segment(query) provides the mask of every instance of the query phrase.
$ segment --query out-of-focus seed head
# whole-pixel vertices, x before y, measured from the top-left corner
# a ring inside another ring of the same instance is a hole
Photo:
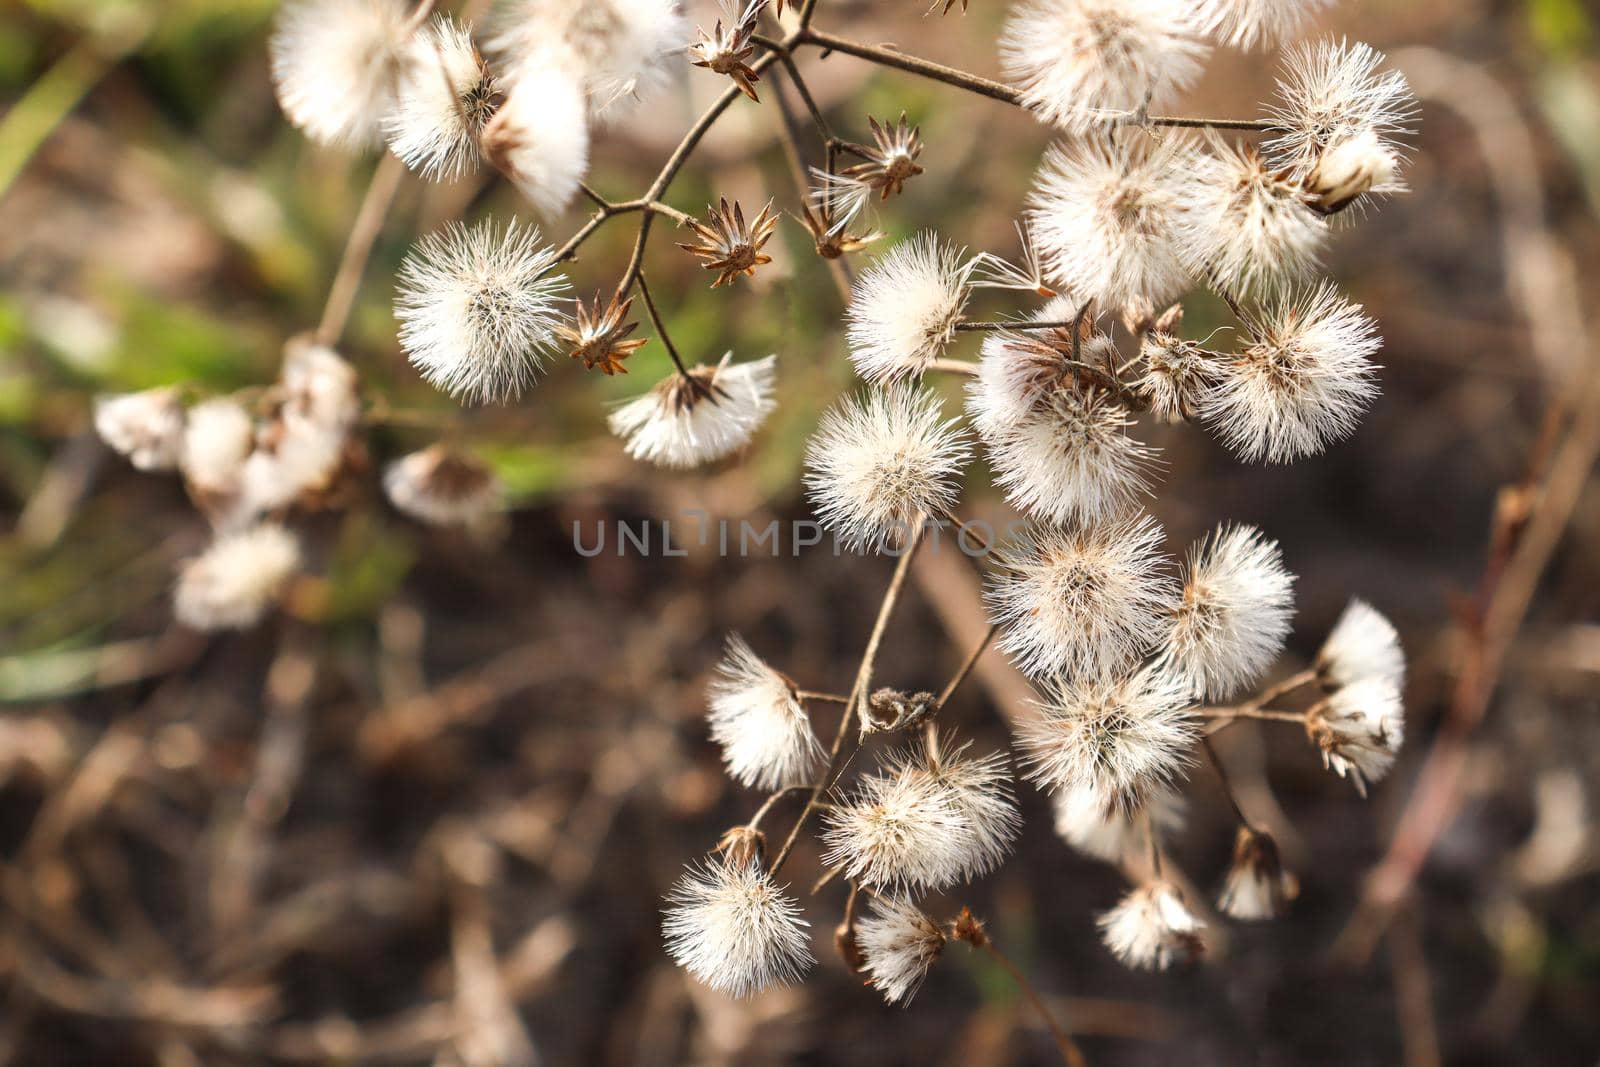
[[[716,366],[698,366],[666,378],[646,394],[619,407],[609,418],[610,431],[626,440],[626,451],[634,458],[668,468],[687,469],[727,457],[747,445],[775,405],[775,356],[733,365],[731,351]]]

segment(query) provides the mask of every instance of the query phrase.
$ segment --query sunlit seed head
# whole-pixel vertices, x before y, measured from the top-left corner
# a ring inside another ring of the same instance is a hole
[[[720,745],[727,772],[741,784],[764,790],[774,790],[809,781],[822,755],[822,747],[790,681],[759,659],[742,638],[732,634],[709,690],[711,738]]]
[[[201,494],[230,494],[238,491],[244,463],[253,448],[255,435],[254,422],[243,406],[231,399],[219,398],[201,402],[189,411],[186,421],[179,467],[193,490]]]
[[[1159,643],[1177,594],[1161,545],[1163,534],[1155,520],[1147,517],[1074,527],[1034,524],[1021,543],[998,552],[998,571],[984,594],[992,620],[1004,628],[998,644],[1025,673],[1036,676],[1067,675],[1092,679],[1106,677],[1130,666]]]
[[[177,389],[157,388],[134,393],[103,397],[97,400],[94,409],[94,425],[97,433],[108,446],[128,459],[135,468],[146,471],[169,470],[177,466],[182,456],[185,425],[185,415]]]
[[[1313,15],[1332,6],[1334,0],[1198,0],[1196,7],[1197,21],[1220,42],[1244,49],[1275,46],[1290,40],[1303,28]]]
[[[584,102],[580,86],[563,68],[555,67],[524,73],[482,131],[481,144],[484,157],[510,180],[541,216],[550,220],[563,213],[576,194],[589,164],[590,137]]]
[[[380,144],[385,120],[395,106],[400,79],[409,59],[409,6],[401,0],[289,0],[280,8],[269,46],[273,82],[278,100],[288,119],[314,141],[337,147],[364,148]]]
[[[667,468],[686,469],[723,459],[748,445],[775,405],[775,356],[733,365],[729,351],[717,365],[691,368],[687,375],[671,374],[646,394],[619,407],[609,418],[610,431],[624,439],[629,456]]]
[[[511,223],[502,230],[486,219],[471,228],[455,223],[420,240],[401,266],[396,302],[400,342],[413,365],[429,383],[469,403],[509,402],[528,388],[555,341],[555,326],[562,320],[557,300],[569,286],[564,276],[554,272],[555,253],[540,243],[538,230]]]
[[[1318,654],[1316,668],[1329,688],[1336,688],[1371,679],[1387,681],[1399,689],[1404,684],[1406,668],[1404,655],[1396,629],[1388,619],[1365,601],[1356,598],[1351,600],[1333,627]]]
[[[480,136],[502,99],[499,85],[481,59],[466,28],[442,14],[417,36],[410,49],[411,58],[399,83],[396,106],[383,123],[391,151],[414,172],[431,180],[452,180],[477,166]]]
[[[932,890],[946,887],[962,880],[969,868],[974,848],[972,825],[951,791],[926,775],[904,773],[904,767],[892,765],[863,779],[853,794],[839,800],[827,814],[825,863],[841,867],[850,879],[875,888]]]
[[[873,897],[868,915],[860,920],[855,931],[856,943],[863,957],[863,968],[871,985],[882,993],[886,1002],[892,1004],[907,1004],[945,946],[947,940],[941,928],[915,905],[892,897]]]
[[[805,922],[795,901],[752,859],[711,858],[687,870],[668,894],[662,920],[667,951],[686,971],[712,989],[742,998],[775,985],[793,984],[814,965]]]
[[[1403,156],[1403,148],[1395,138],[1407,134],[1416,113],[1416,101],[1402,73],[1382,70],[1384,56],[1366,44],[1327,39],[1298,46],[1286,58],[1284,71],[1278,82],[1278,102],[1269,112],[1270,119],[1284,131],[1265,142],[1264,150],[1273,167],[1286,168],[1302,180],[1311,174],[1326,153],[1352,141],[1380,151],[1395,165]],[[1397,180],[1391,170],[1385,183]]]
[[[1219,911],[1237,920],[1258,921],[1273,919],[1283,915],[1298,889],[1296,879],[1283,869],[1277,845],[1270,834],[1241,825],[1237,833],[1231,864],[1217,902]]]
[[[859,374],[870,381],[883,384],[920,373],[951,344],[968,299],[970,267],[962,250],[941,243],[935,234],[927,233],[896,246],[864,272],[854,285],[846,320],[851,359]]]
[[[850,550],[881,548],[901,543],[925,518],[942,516],[956,505],[960,476],[971,450],[955,419],[943,419],[938,395],[904,386],[893,386],[886,389],[870,389],[862,396],[844,401],[827,412],[807,447],[805,484],[817,516]]]

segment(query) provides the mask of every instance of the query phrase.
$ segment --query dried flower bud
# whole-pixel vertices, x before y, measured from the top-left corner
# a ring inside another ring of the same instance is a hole
[[[1217,368],[1222,357],[1205,349],[1196,342],[1178,337],[1158,324],[1144,335],[1141,344],[1144,372],[1131,387],[1144,402],[1152,415],[1170,423],[1191,421],[1199,417],[1200,404],[1208,389],[1217,379]]]
[[[855,974],[861,974],[865,971],[866,960],[859,943],[854,926],[841,922],[834,930],[834,945],[836,951],[849,970]]]
[[[1280,917],[1287,909],[1288,903],[1297,895],[1298,887],[1295,878],[1283,870],[1277,846],[1270,834],[1241,825],[1237,833],[1232,860],[1225,884],[1218,898],[1218,910],[1236,919],[1246,921],[1265,920]]]
[[[906,115],[902,113],[896,125],[881,124],[869,115],[869,123],[876,146],[861,149],[866,161],[846,168],[841,172],[844,176],[862,181],[870,188],[879,192],[880,199],[886,200],[891,195],[902,192],[905,181],[923,173],[924,169],[916,162],[922,150],[919,128],[908,126]]]
[[[929,691],[909,694],[903,691],[885,687],[877,690],[870,695],[868,705],[870,724],[876,732],[889,732],[910,728],[920,724],[932,710],[937,697]]]
[[[720,0],[721,15],[710,33],[699,27],[700,40],[690,47],[691,65],[709,69],[715,73],[732,78],[743,94],[753,101],[760,101],[754,86],[760,75],[748,63],[756,51],[751,41],[766,0],[749,0],[742,11],[735,16],[737,0]]]
[[[752,222],[747,224],[742,208],[736,201],[731,207],[724,196],[718,206],[709,209],[709,224],[690,219],[689,224],[700,239],[700,244],[679,243],[679,247],[704,260],[703,269],[720,272],[710,287],[716,288],[729,283],[741,275],[753,276],[757,268],[771,262],[773,258],[760,252],[773,235],[777,222],[770,199]]]
[[[627,373],[624,361],[649,341],[645,338],[629,338],[639,323],[626,321],[633,297],[619,302],[615,293],[604,306],[601,295],[597,293],[591,306],[586,306],[581,299],[576,301],[576,320],[572,323],[561,323],[556,328],[557,335],[570,344],[569,358],[581,361],[586,369],[598,369],[607,376]]]
[[[736,826],[726,831],[720,839],[714,851],[725,856],[729,863],[741,866],[763,863],[767,838],[761,830],[748,826]]]
[[[1306,192],[1312,197],[1312,207],[1324,214],[1333,214],[1343,210],[1363,194],[1400,192],[1406,187],[1397,178],[1399,160],[1395,151],[1384,145],[1376,133],[1369,129],[1324,148],[1304,182]]]

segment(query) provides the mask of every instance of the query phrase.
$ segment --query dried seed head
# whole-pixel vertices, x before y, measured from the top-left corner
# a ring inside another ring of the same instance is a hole
[[[400,271],[395,313],[401,325],[399,339],[413,365],[431,384],[468,402],[510,402],[527,388],[556,338],[555,329],[561,321],[557,300],[569,285],[564,276],[553,272],[556,259],[535,228],[520,229],[514,220],[502,232],[488,219],[470,228],[454,223],[422,239],[407,256]]]
[[[686,469],[727,457],[748,444],[774,406],[775,355],[741,364],[731,364],[731,351],[716,366],[698,366],[683,374],[671,374],[646,394],[619,407],[609,418],[611,432],[626,440],[626,451],[634,458],[670,468]]]
[[[906,114],[902,113],[896,125],[882,124],[869,115],[869,123],[875,142],[874,147],[864,149],[865,161],[844,169],[841,173],[864,183],[884,200],[903,191],[905,181],[925,172],[917,162],[922,150],[919,128],[908,125]]]
[[[1254,147],[1228,144],[1213,132],[1208,139],[1210,151],[1193,157],[1198,165],[1186,190],[1186,202],[1180,218],[1177,242],[1190,268],[1196,275],[1206,275],[1239,297],[1262,287],[1302,279],[1314,270],[1329,233],[1328,224],[1312,207],[1306,190],[1286,172],[1267,167]]]
[[[861,969],[868,977],[869,983],[883,994],[886,1002],[892,1004],[907,1004],[946,944],[946,937],[938,925],[912,903],[879,896],[872,901],[870,914],[858,924],[855,937],[863,961]]]
[[[452,450],[441,443],[405,456],[391,465],[384,474],[384,489],[392,504],[399,510],[423,522],[438,525],[480,526],[501,510],[503,497],[503,487],[491,468],[474,457]]]
[[[689,24],[677,0],[503,0],[492,13],[486,47],[497,65],[516,84],[543,71],[557,70],[577,84],[592,118],[610,121],[627,112],[634,103],[649,98],[670,84],[679,68],[676,63],[690,40]]]
[[[861,397],[846,400],[826,413],[807,447],[805,484],[817,516],[850,550],[877,550],[900,543],[927,518],[943,515],[956,504],[961,473],[971,450],[955,419],[943,420],[938,395],[901,386],[884,389],[871,389]]]
[[[761,252],[775,230],[777,221],[770,199],[751,223],[747,224],[742,208],[736,201],[731,208],[725,196],[717,207],[709,208],[709,223],[690,220],[689,224],[700,239],[700,244],[679,243],[679,247],[704,260],[703,268],[719,272],[711,287],[716,288],[729,283],[741,275],[754,276],[757,268],[772,261],[772,257]]]
[[[1237,833],[1232,860],[1224,886],[1218,897],[1218,909],[1236,920],[1259,921],[1280,917],[1297,894],[1298,886],[1293,876],[1284,871],[1276,844],[1270,834],[1241,825]]]
[[[1182,775],[1197,735],[1194,719],[1186,712],[1192,702],[1184,682],[1157,668],[1149,667],[1110,681],[1051,682],[1046,699],[1036,705],[1041,713],[1024,724],[1017,737],[1029,778],[1051,790],[1088,790],[1106,817],[1128,817],[1143,810],[1152,797],[1164,792]]]
[[[1066,675],[1097,680],[1116,674],[1157,646],[1178,595],[1161,551],[1162,529],[1152,518],[1144,516],[1134,520],[1073,528],[1033,524],[1021,544],[998,553],[999,568],[985,595],[992,621],[1006,628],[998,644],[1024,672],[1034,676]]]
[[[1177,834],[1183,828],[1185,807],[1182,797],[1170,788],[1157,787],[1149,792],[1142,812],[1136,816],[1106,811],[1103,791],[1087,783],[1055,791],[1052,798],[1055,831],[1069,845],[1080,852],[1108,863],[1121,864],[1147,849],[1145,818],[1159,835]]]
[[[679,965],[710,988],[741,998],[773,985],[797,982],[814,963],[799,907],[756,862],[739,863],[730,858],[713,858],[688,869],[668,894],[663,924],[667,951]]]
[[[1330,632],[1316,659],[1316,668],[1325,686],[1332,689],[1371,679],[1390,682],[1397,689],[1403,687],[1405,676],[1405,660],[1396,629],[1389,620],[1365,601],[1352,599]]]
[[[1143,372],[1132,388],[1143,400],[1153,416],[1173,424],[1198,418],[1201,399],[1215,379],[1217,361],[1223,358],[1203,348],[1199,343],[1184,339],[1157,326],[1145,333],[1141,342]]]
[[[1023,90],[1025,104],[1045,121],[1073,134],[1085,133],[1162,106],[1197,80],[1211,48],[1201,39],[1202,28],[1194,16],[1193,5],[1179,0],[1030,0],[1014,8],[1000,39],[1001,67],[1006,78]]]
[[[1187,190],[1199,158],[1191,140],[1177,135],[1157,143],[1131,136],[1112,141],[1097,139],[1053,145],[1044,159],[1028,201],[1028,221],[1038,245],[1048,277],[1061,288],[1108,311],[1141,304],[1163,306],[1189,287],[1190,273],[1178,241],[1191,200]]]
[[[95,403],[94,424],[97,433],[108,446],[128,459],[135,468],[146,471],[169,470],[177,467],[183,451],[185,416],[178,390],[174,388],[157,388],[140,392],[99,398]]]
[[[907,693],[900,690],[884,687],[873,692],[868,699],[868,713],[871,727],[878,732],[891,732],[910,728],[922,723],[933,710],[936,700],[936,695],[930,692]]]
[[[1369,677],[1341,687],[1310,710],[1306,723],[1307,734],[1322,752],[1325,765],[1343,777],[1348,777],[1362,797],[1367,796],[1367,786],[1387,775],[1403,741],[1404,721],[1401,693],[1396,684],[1387,678]]]
[[[750,826],[737,826],[729,829],[722,835],[714,851],[718,854],[724,855],[730,863],[739,866],[758,865],[763,862],[767,837],[762,831]]]
[[[1299,294],[1286,294],[1246,327],[1252,338],[1245,350],[1219,363],[1217,379],[1202,398],[1201,416],[1226,445],[1248,461],[1283,462],[1312,455],[1350,434],[1379,390],[1371,357],[1383,345],[1373,322],[1358,306],[1341,298],[1331,284]]]
[[[410,47],[411,59],[399,82],[396,106],[383,123],[390,149],[409,168],[429,180],[451,180],[476,168],[481,135],[503,98],[500,87],[480,57],[467,30],[446,15],[438,15]]]
[[[1402,73],[1379,71],[1385,57],[1366,44],[1326,40],[1299,46],[1287,57],[1285,72],[1278,82],[1279,103],[1269,111],[1270,119],[1285,131],[1265,142],[1264,149],[1273,166],[1288,169],[1297,180],[1307,181],[1331,152],[1334,156],[1311,190],[1320,199],[1324,210],[1336,210],[1361,192],[1386,192],[1402,190],[1395,173],[1404,150],[1394,138],[1411,132],[1408,128],[1416,113],[1416,102]]]
[[[220,535],[203,554],[183,565],[174,595],[174,611],[180,623],[201,630],[243,629],[255,625],[277,599],[300,563],[299,545],[293,535],[279,525],[267,524]]]
[[[760,660],[737,633],[728,638],[726,653],[710,686],[710,735],[722,748],[723,760],[731,777],[745,785],[769,791],[809,781],[823,751],[790,680]]]
[[[569,351],[570,358],[581,361],[586,369],[598,369],[607,376],[627,373],[624,361],[649,341],[644,338],[629,338],[639,323],[626,321],[633,297],[619,302],[614,293],[603,306],[601,294],[597,293],[590,307],[577,299],[575,322],[558,324],[555,333],[572,346]]]
[[[484,158],[510,180],[544,218],[551,219],[563,212],[576,194],[588,166],[590,140],[581,85],[559,66],[524,72],[482,131],[481,146]]]
[[[1283,565],[1281,548],[1252,526],[1221,526],[1213,535],[1196,543],[1190,551],[1182,602],[1177,608],[1163,658],[1170,670],[1187,681],[1199,699],[1225,700],[1256,679],[1277,658],[1289,631],[1293,608],[1293,577]]]
[[[1130,891],[1116,907],[1100,916],[1098,922],[1105,945],[1123,963],[1132,968],[1164,971],[1174,963],[1185,964],[1198,959],[1204,952],[1203,923],[1186,905],[1181,890],[1169,883],[1157,882]]]
[[[699,39],[689,50],[692,65],[709,69],[720,75],[730,77],[745,95],[753,101],[760,101],[753,84],[760,80],[759,73],[750,67],[748,61],[755,56],[756,49],[750,41],[767,0],[749,0],[741,11],[737,6],[738,0],[719,0],[720,16],[711,33],[697,27]]]
[[[273,85],[280,105],[290,121],[313,140],[336,147],[365,148],[380,144],[383,124],[395,106],[402,72],[414,57],[411,46],[409,10],[403,0],[291,0],[281,7],[269,46]]]
[[[872,382],[885,383],[920,374],[953,340],[970,292],[971,262],[964,262],[964,250],[942,244],[933,232],[927,232],[910,241],[899,244],[862,273],[854,285],[846,317],[850,357],[859,375]]]
[[[1280,45],[1295,36],[1313,13],[1330,7],[1334,0],[1197,0],[1197,20],[1220,42],[1245,49]]]

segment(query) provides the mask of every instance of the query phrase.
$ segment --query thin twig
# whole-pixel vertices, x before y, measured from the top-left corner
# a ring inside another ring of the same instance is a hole
[[[392,154],[386,152],[376,165],[349,235],[315,336],[319,344],[336,347],[351,314],[372,249],[385,221],[405,171],[404,165]]]

